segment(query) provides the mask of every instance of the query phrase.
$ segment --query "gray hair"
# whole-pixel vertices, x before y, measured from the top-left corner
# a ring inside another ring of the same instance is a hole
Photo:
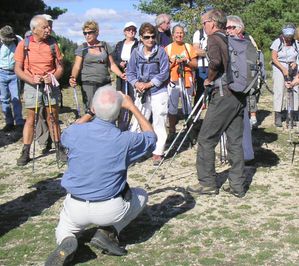
[[[31,31],[35,29],[37,27],[41,20],[47,21],[47,19],[42,15],[37,15],[33,17],[30,22],[30,27]]]
[[[160,14],[156,17],[155,22],[156,26],[158,26],[158,27],[162,24],[167,20],[171,20],[171,16],[167,14],[163,13],[161,14]]]
[[[215,22],[217,28],[225,30],[227,22],[226,14],[221,10],[214,9],[214,10],[209,11],[203,16],[207,16],[207,17]]]
[[[111,85],[107,85],[97,89],[93,98],[92,102],[92,106],[94,110],[96,117],[105,121],[112,122],[114,122],[117,118],[119,114],[121,107],[123,99],[121,94],[114,89]]]
[[[227,16],[227,21],[230,21],[236,24],[236,26],[239,26],[240,27],[242,32],[246,29],[245,28],[244,24],[242,20],[239,16],[233,15],[229,15],[231,16]]]
[[[174,34],[175,30],[178,28],[182,29],[185,34],[185,27],[181,24],[176,24],[172,29],[172,34]]]

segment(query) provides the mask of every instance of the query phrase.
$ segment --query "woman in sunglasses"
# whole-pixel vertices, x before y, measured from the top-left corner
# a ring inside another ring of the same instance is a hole
[[[113,58],[119,69],[123,72],[125,72],[127,66],[127,62],[129,61],[131,54],[134,48],[138,47],[138,41],[135,37],[137,29],[136,23],[132,22],[127,22],[124,26],[124,33],[125,39],[117,43],[113,52]],[[128,95],[134,100],[134,88],[130,85],[128,81],[126,81],[119,77],[117,77],[116,84],[116,89],[123,92],[123,93]],[[122,130],[127,130],[129,124],[131,113],[129,116],[128,110],[123,110],[122,108],[118,121],[118,127]]]
[[[160,164],[164,151],[167,136],[166,127],[166,122],[168,107],[168,100],[167,87],[169,75],[169,62],[168,57],[164,49],[156,44],[156,31],[154,26],[149,23],[143,23],[139,30],[140,40],[141,42],[137,48],[133,50],[132,54],[128,63],[127,70],[127,79],[135,89],[136,93],[136,98],[135,103],[148,120],[152,114],[153,126],[154,130],[157,135],[157,139],[156,148],[153,153],[153,162],[156,166]],[[131,131],[137,130],[136,123],[132,123]]]
[[[99,27],[97,22],[93,21],[86,21],[83,26],[83,33],[86,40],[83,44],[79,46],[75,52],[75,61],[74,65],[72,69],[71,75],[69,80],[70,86],[74,87],[77,86],[77,79],[81,72],[82,90],[83,101],[87,113],[89,109],[92,101],[92,99],[94,94],[97,89],[107,84],[111,83],[111,79],[110,74],[108,68],[109,68],[119,77],[125,80],[125,74],[121,72],[115,63],[112,56],[112,49],[106,42],[98,40],[99,31]]]

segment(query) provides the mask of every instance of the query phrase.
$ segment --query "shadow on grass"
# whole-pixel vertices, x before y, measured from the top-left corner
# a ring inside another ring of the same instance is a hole
[[[30,217],[40,215],[44,209],[48,208],[53,205],[56,201],[65,195],[65,191],[61,188],[60,184],[60,180],[56,179],[62,176],[60,174],[55,177],[41,181],[32,186],[36,188],[34,191],[25,194],[13,200],[0,205],[0,236],[2,236],[11,230],[19,226],[27,221]]]
[[[19,141],[22,137],[22,132],[18,132],[14,131],[7,133],[0,130],[0,148],[11,144]]]
[[[178,187],[166,187],[168,188],[158,189],[149,193],[149,196],[167,191],[173,191],[174,193],[166,198],[160,203],[152,205],[148,205],[144,212],[128,225],[120,234],[120,244],[123,246],[130,244],[145,242],[153,236],[156,231],[163,227],[163,225],[176,216],[184,213],[194,207],[196,203],[193,197],[184,188]],[[74,264],[86,262],[97,258],[97,256],[93,250],[88,246],[88,244],[95,233],[98,227],[93,227],[81,232],[78,238],[79,247],[72,262]]]
[[[262,124],[262,123],[265,119],[267,117],[272,114],[271,113],[271,112],[267,110],[258,110],[257,117],[258,115],[258,126]]]
[[[195,206],[196,202],[191,194],[181,187],[165,187],[167,188],[158,189],[153,191],[149,193],[149,196],[167,191],[173,191],[174,194],[167,196],[162,202],[152,205],[148,205],[146,210],[122,231],[120,235],[120,240],[122,244],[131,244],[144,242],[151,238],[157,230],[163,227],[163,225],[173,218],[177,216],[186,212],[191,209]]]

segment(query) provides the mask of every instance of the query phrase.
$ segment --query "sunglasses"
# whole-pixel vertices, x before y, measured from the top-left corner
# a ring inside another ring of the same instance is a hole
[[[126,28],[125,31],[131,31],[136,32],[136,28],[134,27],[129,27],[131,28]]]
[[[97,31],[89,31],[87,32],[83,31],[83,34],[84,36],[93,34]]]
[[[237,26],[228,26],[227,25],[226,30],[230,30],[233,29],[233,30],[237,28]]]
[[[155,39],[157,37],[154,35],[146,35],[141,37],[144,38],[142,39],[149,40],[151,37],[151,39]]]

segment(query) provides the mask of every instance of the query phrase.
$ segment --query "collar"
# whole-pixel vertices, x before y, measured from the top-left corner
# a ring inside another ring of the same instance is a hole
[[[115,121],[113,122],[109,122],[96,117],[90,122],[97,124],[98,125],[100,125],[108,127],[116,127]]]

